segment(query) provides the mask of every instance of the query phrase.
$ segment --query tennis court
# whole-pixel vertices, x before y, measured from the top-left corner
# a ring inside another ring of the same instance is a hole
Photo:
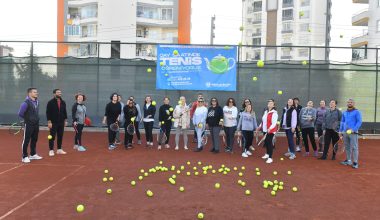
[[[378,158],[379,140],[369,139],[360,139],[360,168],[357,170],[340,165],[339,161],[343,159],[343,154],[335,161],[330,160],[320,161],[312,157],[304,157],[298,154],[296,161],[278,160],[286,150],[285,138],[279,137],[274,156],[274,164],[267,165],[260,157],[264,154],[264,149],[260,147],[248,158],[241,158],[238,147],[233,154],[222,153],[215,155],[209,152],[209,147],[199,153],[183,150],[173,151],[173,135],[171,139],[171,149],[159,151],[138,145],[133,150],[125,150],[122,146],[113,151],[107,150],[106,132],[85,132],[83,139],[89,151],[79,152],[72,150],[73,132],[65,132],[64,145],[67,155],[48,156],[47,131],[40,131],[37,152],[45,158],[26,165],[21,164],[20,145],[23,135],[13,136],[8,134],[7,130],[0,130],[2,154],[0,156],[0,219],[196,219],[199,212],[204,213],[205,219],[358,219],[376,219],[380,212],[378,195],[380,178]],[[217,171],[223,163],[232,170],[225,175],[218,172],[214,175],[210,172],[206,175],[200,172],[199,176],[194,176],[193,166],[197,166],[199,172],[204,165],[212,165]],[[264,189],[262,185],[263,180],[284,181],[284,190],[278,191],[276,196],[272,196],[269,189]],[[163,161],[163,166],[168,167],[169,171],[152,173],[139,182],[140,169],[147,171],[151,168],[159,165],[159,161]],[[175,173],[169,170],[172,165],[176,166],[176,170],[182,165],[186,168],[177,175],[176,185],[171,185],[167,179]],[[76,211],[77,204],[83,204],[86,208],[81,214]],[[115,178],[112,182],[101,182],[104,176]],[[151,190],[155,195],[149,198],[146,194],[146,190]],[[245,188],[236,182],[240,179],[246,182]],[[256,175],[255,168],[260,168],[261,176]],[[186,189],[183,193],[178,190],[181,185]],[[292,192],[292,186],[298,187],[298,192]],[[251,190],[251,195],[245,195],[245,189]],[[112,189],[112,195],[105,193],[108,188]],[[131,186],[132,179],[137,182],[136,186]],[[214,183],[220,183],[221,187],[216,189]],[[109,169],[109,175],[104,174],[104,169]],[[186,175],[186,171],[191,171],[191,176]],[[242,177],[237,176],[239,172],[244,173]],[[273,171],[278,171],[277,175],[273,176]],[[286,173],[292,170],[292,176]],[[186,165],[187,160],[192,165]],[[197,165],[198,160],[203,165]],[[233,170],[236,165],[238,171]],[[243,165],[246,169],[240,170]]]

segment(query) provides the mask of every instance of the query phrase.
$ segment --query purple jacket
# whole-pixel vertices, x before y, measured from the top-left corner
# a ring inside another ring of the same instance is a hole
[[[322,125],[323,123],[324,116],[326,112],[326,108],[317,107],[319,108],[317,108],[316,119],[316,123],[314,124],[318,125]]]
[[[18,114],[19,117],[24,119],[24,115],[27,109],[28,105],[26,102],[23,102],[20,107]],[[39,103],[38,100],[39,99],[33,100],[29,97],[27,95],[26,100],[30,100],[33,104],[36,108],[37,107]]]

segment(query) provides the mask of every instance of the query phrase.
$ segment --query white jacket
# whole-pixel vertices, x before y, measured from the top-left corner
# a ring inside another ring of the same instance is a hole
[[[173,113],[174,121],[174,127],[176,128],[180,126],[181,128],[185,129],[190,128],[190,110],[188,106],[177,105]],[[182,116],[179,115],[183,114],[182,115]]]
[[[223,108],[224,124],[225,127],[232,127],[237,126],[237,123],[238,109],[234,106],[230,108],[228,106],[224,106]]]

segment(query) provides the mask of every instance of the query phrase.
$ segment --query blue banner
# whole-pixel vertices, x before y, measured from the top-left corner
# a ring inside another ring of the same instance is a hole
[[[237,46],[203,46],[181,45],[158,45],[157,50],[156,89],[169,90],[208,90],[231,91],[236,91],[236,77],[237,55]]]

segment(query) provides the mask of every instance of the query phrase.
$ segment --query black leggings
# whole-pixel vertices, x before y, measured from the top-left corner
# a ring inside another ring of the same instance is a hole
[[[53,122],[52,127],[50,130],[50,134],[52,137],[53,138],[49,140],[49,149],[52,150],[53,150],[54,146],[55,138],[57,135],[57,149],[61,149],[62,147],[62,143],[64,131],[65,123],[63,122],[59,123],[54,123]]]
[[[339,140],[339,136],[337,132],[336,132],[332,129],[326,129],[324,138],[325,144],[324,148],[323,155],[325,158],[328,154],[329,148],[330,143],[332,142],[333,147]],[[335,155],[335,153],[333,150],[333,155]]]
[[[125,128],[124,126],[125,130],[124,139],[124,144],[126,148],[128,145],[128,144],[132,144],[133,135],[130,135],[127,131],[127,126],[129,126],[125,124]]]
[[[76,145],[82,146],[82,140],[81,142],[82,137],[82,133],[84,126],[83,124],[78,124],[75,126],[73,126],[75,131],[74,142],[75,146]]]
[[[139,122],[137,121],[136,120],[134,124],[135,128],[135,132],[138,140],[142,140],[141,139],[139,128]]]
[[[246,151],[248,151],[250,146],[251,146],[253,141],[254,135],[253,131],[247,131],[243,130],[242,133],[243,137],[242,142],[243,140],[244,147],[242,148],[243,152]]]
[[[116,136],[116,132],[111,130],[110,127],[110,125],[113,123],[109,124],[108,125],[108,137],[109,145],[113,145],[115,141]]]
[[[154,122],[153,121],[151,122],[144,122],[144,127],[146,135],[146,141],[149,142],[153,142],[153,137],[152,133],[153,127]]]
[[[301,129],[303,142],[305,147],[306,152],[309,152],[309,149],[308,136],[312,145],[313,150],[315,151],[317,150],[316,145],[314,134],[314,128],[312,127],[308,128],[303,128]]]
[[[267,150],[267,154],[269,155],[269,158],[272,158],[273,152],[273,140],[274,134],[272,133],[267,133],[266,137],[264,141],[264,146],[265,146]]]
[[[300,131],[298,127],[298,125],[295,129],[296,139],[296,145],[299,146],[300,144]]]
[[[172,124],[172,122],[170,121],[165,121],[164,125],[163,126],[164,132],[165,130],[165,134],[167,138],[167,141],[166,139],[165,144],[168,144],[169,143],[170,135]],[[160,145],[164,143],[158,143]]]
[[[316,124],[316,128],[318,136],[319,139],[322,135],[323,135],[322,124]],[[319,144],[319,151],[323,151],[323,147],[324,147],[322,144],[322,140],[320,139],[318,140],[320,140],[318,144]]]

